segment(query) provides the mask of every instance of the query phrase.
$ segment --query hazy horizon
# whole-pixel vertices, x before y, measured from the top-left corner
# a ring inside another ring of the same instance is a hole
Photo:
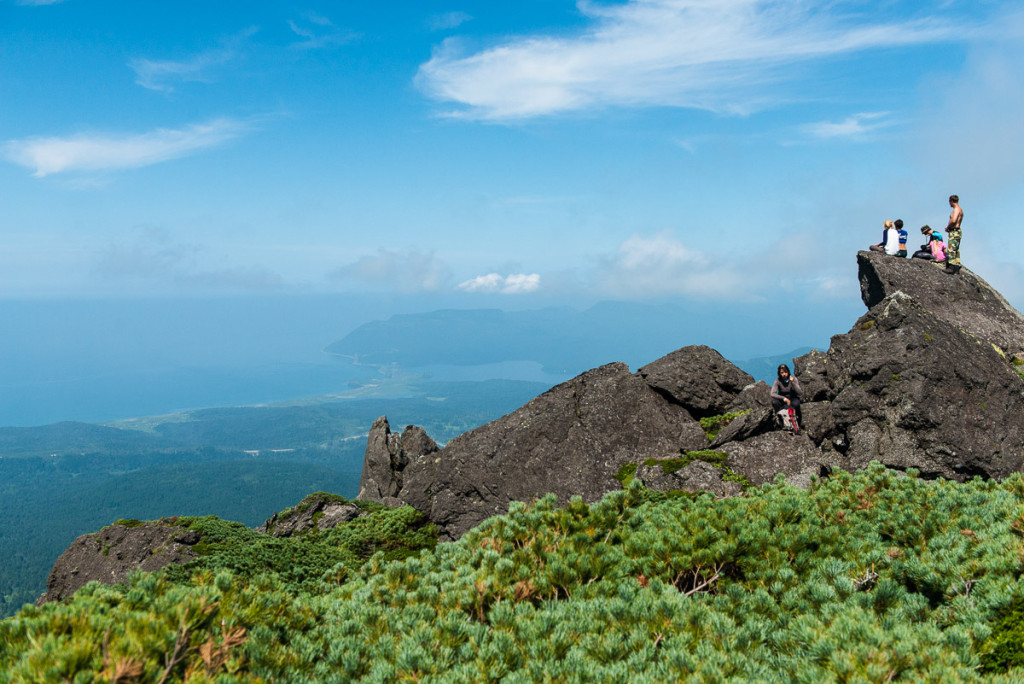
[[[0,313],[8,328],[0,343],[0,427],[40,425],[67,420],[99,422],[203,408],[278,402],[349,391],[375,376],[374,369],[356,366],[323,350],[365,322],[388,319],[377,302],[350,296],[291,296],[134,300],[0,301]],[[860,313],[855,307],[840,329],[825,331],[822,327],[842,316],[804,316],[804,325],[795,326],[777,341],[744,334],[751,326],[768,325],[749,317],[701,317],[693,327],[684,320],[662,323],[663,339],[616,342],[594,340],[613,350],[604,355],[580,348],[580,361],[591,360],[594,365],[620,360],[636,367],[686,344],[709,344],[731,359],[739,360],[785,353],[802,346],[826,346],[829,335],[846,331]],[[534,359],[516,359],[509,362],[471,367],[427,364],[402,370],[428,374],[437,380],[521,379],[555,384],[589,368],[566,368],[563,374],[545,373]],[[406,302],[397,313],[430,313],[424,302]],[[652,309],[621,303],[627,313],[644,315]],[[535,359],[543,358],[544,349],[538,349]],[[765,308],[765,317],[777,315]]]

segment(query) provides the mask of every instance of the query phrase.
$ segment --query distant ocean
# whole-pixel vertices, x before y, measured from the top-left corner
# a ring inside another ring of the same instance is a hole
[[[182,299],[33,301],[0,301],[3,333],[0,337],[0,427],[41,425],[64,421],[101,422],[204,408],[274,403],[325,395],[344,394],[383,377],[375,368],[354,365],[347,359],[325,353],[324,349],[363,323],[400,311],[431,310],[437,299],[392,301],[381,297],[326,295],[284,295]],[[439,366],[411,369],[426,380],[469,381],[499,378],[557,383],[566,378],[545,373],[538,362],[510,362],[469,367]]]
[[[181,299],[64,300],[0,300],[0,427],[41,425],[63,421],[101,422],[205,408],[261,404],[348,393],[383,377],[376,368],[352,364],[348,359],[326,353],[324,349],[368,321],[389,319],[394,313],[432,312],[445,305],[437,296],[396,300],[380,296],[304,295],[257,296]],[[750,335],[753,330],[771,330],[776,312],[764,306],[733,307],[728,316],[694,313],[659,317],[657,307],[619,303],[596,306],[590,315],[598,317],[608,334],[594,334],[595,349],[580,349],[578,367],[566,367],[562,375],[553,374],[535,361],[510,361],[473,366],[433,365],[398,370],[436,381],[472,381],[499,378],[556,384],[590,367],[620,359],[635,368],[685,344],[709,344],[760,379],[771,379],[775,365],[789,356],[763,356],[787,351],[824,335],[815,329],[839,330],[823,318],[856,319],[840,307],[831,307],[820,316],[797,317],[772,336]],[[747,364],[739,360],[758,356]]]
[[[359,368],[323,352],[324,347],[375,315],[373,302],[330,295],[159,300],[0,301],[3,333],[0,337],[0,426],[33,426],[68,420],[98,422],[199,408],[264,403],[345,391],[374,373],[373,369]]]

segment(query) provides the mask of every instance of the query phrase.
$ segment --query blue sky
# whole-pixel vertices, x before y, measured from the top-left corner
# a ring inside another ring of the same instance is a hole
[[[949,193],[959,193],[965,213],[962,260],[1021,308],[1024,298],[1019,241],[1024,191],[1024,11],[1017,2],[947,0],[943,2],[699,0],[456,2],[136,2],[0,0],[0,298],[163,297],[252,293],[374,293],[434,297],[439,305],[524,307],[609,300],[712,299],[728,302],[773,301],[773,291],[817,307],[857,298],[855,251],[879,240],[884,219],[944,227]]]

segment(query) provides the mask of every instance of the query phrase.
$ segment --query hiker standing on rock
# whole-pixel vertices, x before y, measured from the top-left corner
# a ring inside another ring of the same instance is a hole
[[[959,251],[959,247],[961,239],[961,226],[963,218],[963,212],[959,205],[959,200],[958,196],[954,194],[949,197],[949,204],[952,209],[947,227],[948,238],[947,242],[946,251],[947,258],[946,263],[946,272],[952,274],[956,274],[961,268]]]

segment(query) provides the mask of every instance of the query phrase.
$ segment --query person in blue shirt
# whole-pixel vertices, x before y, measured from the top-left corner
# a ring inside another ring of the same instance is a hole
[[[908,233],[903,227],[903,222],[901,219],[897,219],[894,223],[894,227],[898,234],[898,239],[899,249],[896,254],[896,256],[907,258],[907,245]]]

